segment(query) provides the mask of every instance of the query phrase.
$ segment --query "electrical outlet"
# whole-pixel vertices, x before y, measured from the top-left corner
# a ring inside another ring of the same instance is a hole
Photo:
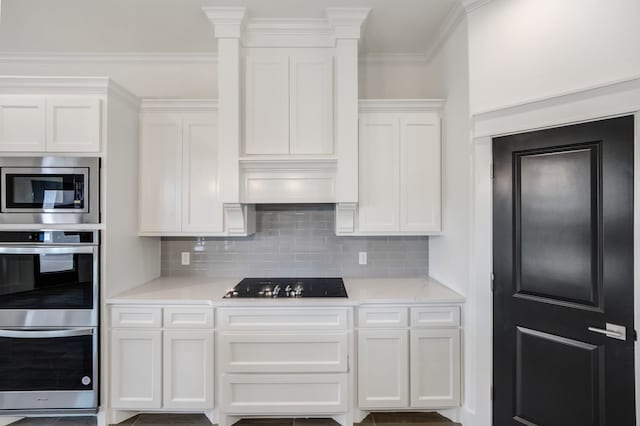
[[[359,252],[359,265],[367,265],[367,252]]]
[[[182,252],[181,255],[181,264],[184,265],[190,265],[190,252]]]

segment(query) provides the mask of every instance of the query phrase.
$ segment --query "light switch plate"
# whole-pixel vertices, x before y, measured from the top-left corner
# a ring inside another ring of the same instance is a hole
[[[184,265],[190,265],[190,252],[182,252],[181,255],[181,264]]]
[[[359,265],[367,265],[367,252],[359,252]]]

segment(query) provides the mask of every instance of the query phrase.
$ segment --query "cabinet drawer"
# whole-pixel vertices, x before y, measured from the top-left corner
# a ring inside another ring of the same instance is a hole
[[[301,374],[285,375],[231,374],[223,376],[222,406],[225,413],[232,414],[297,414],[302,415],[342,413],[347,411],[347,374],[321,374],[313,375]]]
[[[213,328],[214,321],[212,308],[196,308],[173,307],[164,309],[164,328]]]
[[[363,328],[367,327],[384,328],[394,328],[407,327],[408,323],[408,309],[400,307],[366,307],[358,309],[358,317],[359,327]]]
[[[134,306],[121,307],[115,306],[111,310],[111,326],[115,328],[144,328],[161,327],[161,317],[162,309],[154,307]]]
[[[245,309],[218,309],[221,328],[228,330],[261,330],[265,329],[286,330],[346,330],[348,325],[348,309],[334,309],[314,308],[310,309],[288,308],[277,308]]]
[[[341,333],[262,333],[258,334],[236,333],[223,333],[221,339],[221,371],[242,373],[251,372],[278,373],[288,373],[305,372],[309,373],[340,372],[347,372],[348,337],[347,332]]]
[[[411,315],[411,327],[456,327],[460,325],[460,308],[456,306],[433,306],[429,307],[416,307],[410,309]]]

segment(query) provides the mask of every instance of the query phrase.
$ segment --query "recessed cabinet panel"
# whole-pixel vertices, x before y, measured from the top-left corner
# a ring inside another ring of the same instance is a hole
[[[56,97],[47,98],[47,134],[46,151],[51,152],[100,152],[100,100],[92,97]]]
[[[439,117],[433,113],[403,115],[400,119],[400,190],[402,190],[400,208],[401,213],[400,224],[400,231],[432,232],[440,231],[441,215],[441,174],[440,129]]]
[[[218,168],[218,152],[216,116],[212,114],[184,114],[183,119],[183,177],[182,188],[183,200],[182,231],[223,232],[223,208],[219,197]]]
[[[246,56],[245,61],[245,138],[244,149],[246,155],[265,154],[289,154],[289,58],[285,56]]]
[[[212,330],[196,331],[164,331],[164,344],[163,407],[178,409],[200,409],[213,408],[213,372],[214,360],[213,353],[214,347]]]
[[[45,151],[46,142],[45,113],[45,101],[43,97],[30,96],[0,96],[0,151]]]
[[[112,337],[111,360],[111,404],[112,408],[128,409],[148,409],[161,407],[161,375],[162,371],[161,360],[161,330],[133,330],[115,329],[110,332]]]
[[[359,199],[358,222],[359,230],[365,232],[388,231],[397,231],[399,227],[399,141],[398,122],[394,115],[376,114],[362,114],[360,118],[359,175]]]
[[[366,330],[360,329],[358,336],[358,392],[359,408],[400,408],[408,406],[409,375],[408,370],[409,359],[408,354],[408,331],[404,329],[374,329]]]
[[[139,193],[140,201],[140,231],[145,232],[157,232],[168,231],[177,232],[181,231],[182,195],[182,126],[180,116],[175,114],[146,114],[142,121],[142,132],[140,144],[140,189]]]
[[[290,94],[290,118],[290,154],[333,154],[333,107],[332,58],[328,56],[291,56],[290,61],[290,73],[291,77]]]
[[[411,330],[410,344],[411,398],[411,407],[418,408],[441,408],[458,406],[460,402],[461,379],[460,374],[460,329]]]

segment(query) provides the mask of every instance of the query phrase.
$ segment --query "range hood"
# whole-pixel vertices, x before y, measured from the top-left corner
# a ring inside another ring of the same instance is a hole
[[[369,8],[328,8],[323,19],[276,19],[248,18],[249,11],[242,7],[204,7],[203,10],[212,24],[218,45],[218,130],[221,198],[225,204],[288,203],[358,203],[358,43]],[[317,127],[314,114],[316,110],[330,117],[330,124]],[[310,87],[316,91],[311,95],[322,102],[322,109],[316,102],[298,101]],[[315,83],[316,71],[325,69],[329,77]],[[313,143],[320,144],[318,149],[308,148]],[[290,88],[290,92],[283,95],[282,87]],[[318,90],[326,91],[326,96],[319,96]],[[325,143],[315,136],[322,133]]]

